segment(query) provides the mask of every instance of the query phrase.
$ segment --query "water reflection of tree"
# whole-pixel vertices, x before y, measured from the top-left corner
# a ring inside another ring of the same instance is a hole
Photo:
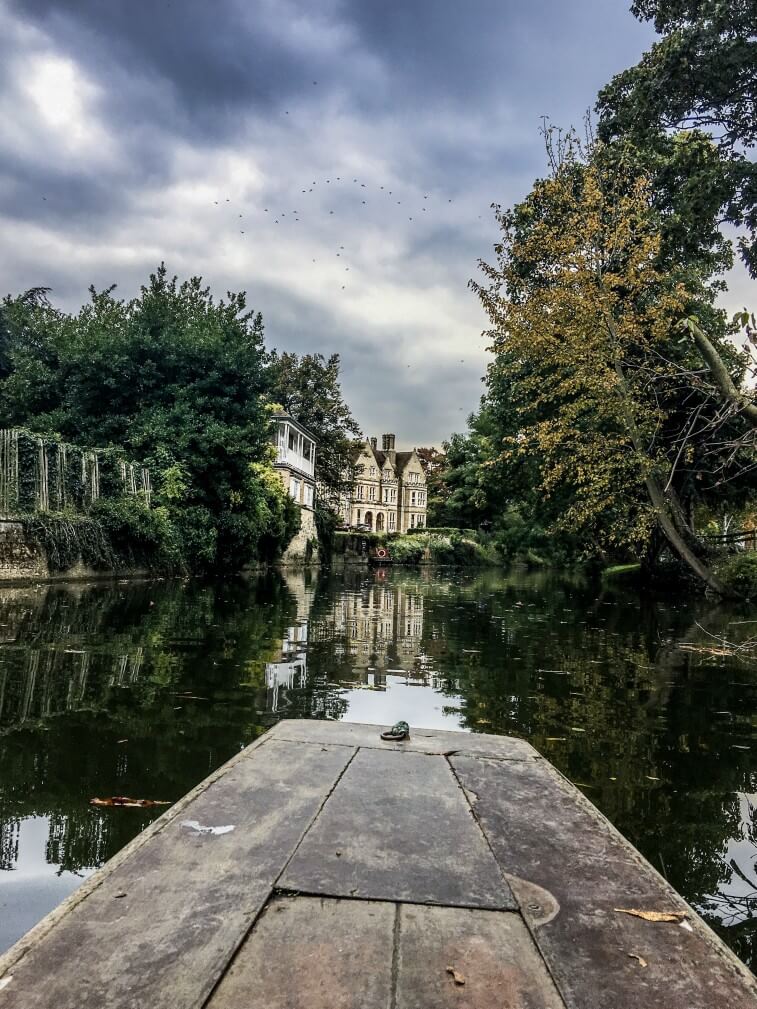
[[[266,660],[274,654],[294,603],[280,577],[273,575],[249,585],[238,581],[214,585],[128,585],[0,591],[0,694],[0,832],[3,868],[15,863],[14,824],[29,815],[50,817],[47,858],[72,871],[99,864],[115,852],[157,814],[135,809],[129,817],[89,808],[88,799],[96,794],[133,794],[175,800],[266,727],[266,696],[263,672]]]

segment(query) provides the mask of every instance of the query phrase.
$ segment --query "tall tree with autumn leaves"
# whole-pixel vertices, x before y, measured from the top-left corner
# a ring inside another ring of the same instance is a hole
[[[485,281],[473,284],[490,319],[489,337],[495,358],[489,372],[489,397],[504,383],[518,418],[517,430],[503,433],[497,453],[501,459],[534,459],[540,492],[562,502],[554,523],[608,554],[630,549],[640,557],[653,557],[664,541],[710,588],[723,590],[691,525],[692,506],[725,484],[748,480],[755,444],[740,437],[743,412],[726,403],[691,334],[692,324],[703,331],[735,390],[741,387],[745,363],[727,341],[730,326],[714,305],[716,286],[710,282],[711,247],[697,254],[676,255],[673,207],[657,198],[653,177],[641,169],[636,152],[547,131],[550,171],[514,209],[495,211],[501,231],[493,263],[481,263]]]

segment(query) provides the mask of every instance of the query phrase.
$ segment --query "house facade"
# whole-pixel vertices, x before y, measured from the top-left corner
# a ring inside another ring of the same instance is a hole
[[[313,511],[315,503],[315,485],[316,439],[308,430],[287,413],[281,412],[274,415],[275,426],[273,438],[276,451],[275,468],[279,474],[286,489],[295,502],[304,508]]]
[[[342,501],[342,516],[346,524],[352,527],[363,526],[375,532],[408,532],[426,526],[427,494],[425,474],[416,450],[399,452],[395,449],[395,434],[384,434],[380,451],[377,438],[369,438],[358,448],[354,459],[355,477],[351,492]]]

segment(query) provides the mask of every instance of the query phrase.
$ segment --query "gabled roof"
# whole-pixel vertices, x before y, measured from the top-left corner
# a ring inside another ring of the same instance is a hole
[[[368,439],[354,448],[353,453],[353,462],[357,461],[361,456],[365,454],[374,459],[379,469],[383,470],[388,462],[397,477],[401,475],[410,462],[415,458],[422,472],[423,468],[415,449],[402,452],[386,452],[373,448]]]
[[[401,474],[414,457],[420,462],[414,449],[413,451],[397,452],[396,457],[396,466],[397,472]]]

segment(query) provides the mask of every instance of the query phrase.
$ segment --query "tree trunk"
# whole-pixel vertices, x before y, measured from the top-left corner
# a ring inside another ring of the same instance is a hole
[[[697,347],[709,370],[716,387],[725,401],[735,407],[739,412],[753,427],[757,428],[757,405],[747,396],[737,389],[718,351],[698,324],[691,319],[687,319],[685,324],[692,336]]]
[[[680,504],[675,500],[670,502],[653,472],[645,476],[644,480],[648,495],[655,510],[659,525],[671,546],[686,565],[709,587],[721,595],[728,595],[726,588],[711,569],[701,560],[686,540],[679,526],[689,532]],[[616,349],[614,365],[619,384],[621,406],[628,432],[635,450],[639,455],[646,456],[631,404],[626,380],[616,343]],[[614,327],[608,319],[608,327],[614,337]]]

